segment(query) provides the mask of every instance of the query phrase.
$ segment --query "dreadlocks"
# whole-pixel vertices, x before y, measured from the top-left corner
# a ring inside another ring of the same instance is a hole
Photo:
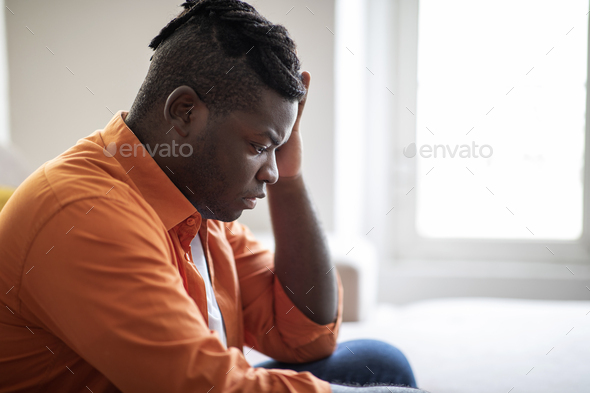
[[[194,0],[183,3],[184,10],[163,28],[148,46],[156,51],[151,59],[149,71],[132,107],[133,117],[137,119],[146,118],[157,104],[163,103],[173,90],[183,84],[191,87],[212,112],[214,117],[226,114],[234,110],[245,110],[258,100],[262,88],[272,88],[287,100],[299,100],[305,93],[300,72],[300,63],[296,54],[295,45],[284,26],[273,24],[259,14],[250,4],[237,0]]]

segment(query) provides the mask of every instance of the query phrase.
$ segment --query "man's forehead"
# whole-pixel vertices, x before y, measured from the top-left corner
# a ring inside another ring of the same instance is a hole
[[[284,97],[272,89],[263,89],[261,92],[259,102],[257,105],[259,111],[266,114],[273,114],[279,116],[291,116],[297,110],[298,102],[295,100],[291,100]]]
[[[273,144],[277,146],[281,144],[280,138],[274,131],[266,130],[261,132],[257,132],[256,135],[262,137],[270,139]]]
[[[298,103],[288,101],[274,92],[266,90],[255,109],[246,112],[240,111],[232,113],[234,118],[249,130],[251,134],[269,139],[273,144],[278,145],[282,144],[289,138],[291,130],[296,118]]]

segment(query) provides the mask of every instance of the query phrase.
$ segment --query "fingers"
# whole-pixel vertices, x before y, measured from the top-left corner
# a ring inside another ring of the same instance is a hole
[[[309,72],[305,71],[303,71],[302,74],[303,83],[307,91],[307,89],[309,89],[311,78],[311,76]]]
[[[306,101],[309,89],[311,78],[310,72],[304,71],[302,73],[302,81],[304,85],[306,92],[304,96],[301,100],[299,104],[299,105],[302,110],[302,106],[304,106]]]
[[[298,126],[307,98],[308,95],[311,78],[310,72],[304,71],[302,73],[302,81],[305,87],[306,91],[305,95],[304,96],[300,101],[298,105],[298,111],[296,125]]]

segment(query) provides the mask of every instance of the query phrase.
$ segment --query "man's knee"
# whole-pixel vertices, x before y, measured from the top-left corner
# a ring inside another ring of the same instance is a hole
[[[348,351],[352,352],[359,363],[365,363],[370,372],[375,375],[375,382],[416,387],[416,384],[412,369],[405,355],[396,347],[382,341],[367,339],[359,339],[338,344]]]

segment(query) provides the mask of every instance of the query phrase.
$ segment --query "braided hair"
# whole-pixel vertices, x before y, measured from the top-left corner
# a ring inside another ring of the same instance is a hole
[[[273,24],[258,13],[251,5],[239,0],[192,0],[180,5],[185,9],[164,27],[148,46],[154,50],[148,73],[131,109],[135,118],[146,118],[157,104],[162,104],[174,89],[182,85],[190,86],[205,103],[215,116],[226,114],[234,110],[247,110],[259,100],[261,89],[268,88],[275,90],[288,101],[300,100],[305,95],[295,44],[285,27]]]

